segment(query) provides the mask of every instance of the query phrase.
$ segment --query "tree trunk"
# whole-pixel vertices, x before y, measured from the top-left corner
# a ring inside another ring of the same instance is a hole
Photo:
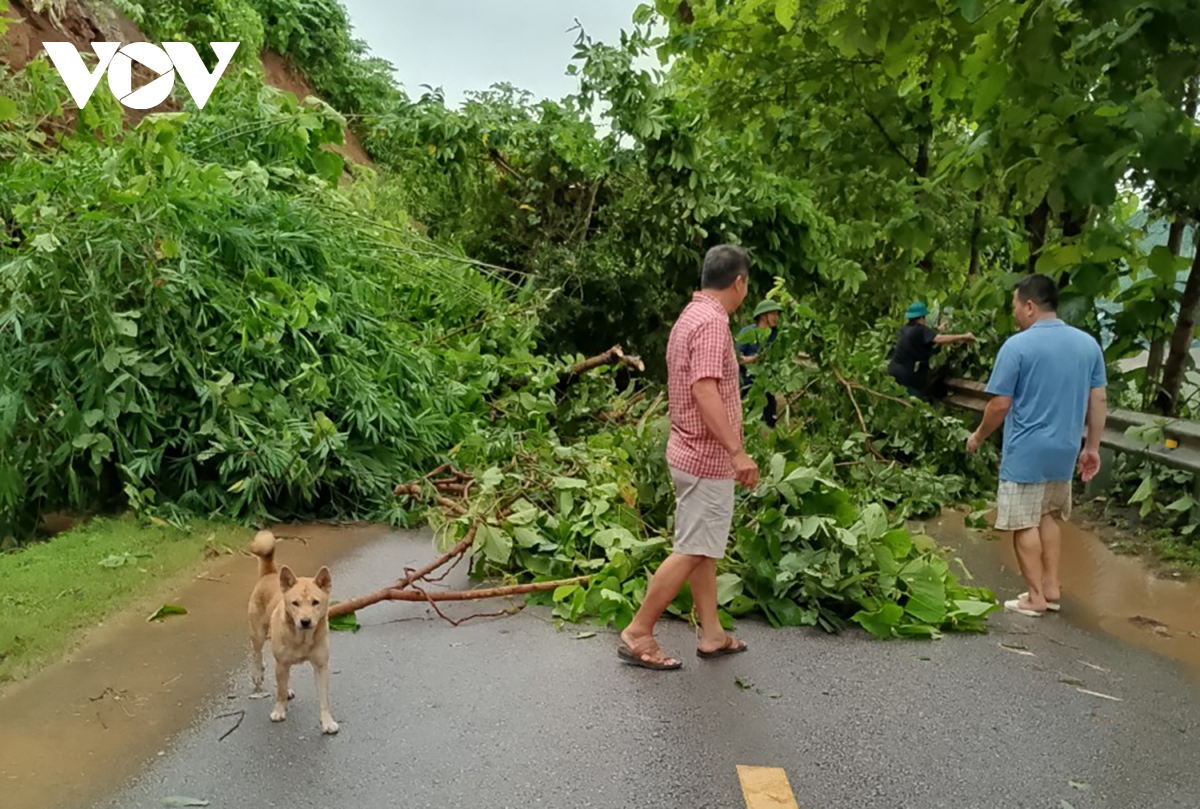
[[[1035,273],[1037,261],[1045,245],[1046,241],[1050,210],[1048,200],[1043,199],[1036,209],[1025,217],[1025,224],[1029,239],[1029,257],[1026,271],[1030,274]]]
[[[1090,214],[1090,210],[1086,209],[1081,215],[1071,211],[1063,211],[1060,216],[1059,222],[1062,235],[1064,239],[1071,239],[1079,237],[1083,232]],[[1071,269],[1063,269],[1060,274],[1058,280],[1058,286],[1060,290],[1065,289],[1071,281]]]
[[[975,206],[972,229],[970,239],[970,261],[967,275],[968,279],[976,276],[979,270],[981,258],[979,241],[981,236],[982,228],[983,202],[984,195],[982,185],[975,195]]]
[[[1170,350],[1164,366],[1163,380],[1156,399],[1156,409],[1164,415],[1174,415],[1178,405],[1178,400],[1192,343],[1194,339],[1197,317],[1200,307],[1200,245],[1198,245],[1180,303],[1180,310],[1170,345]]]
[[[1144,385],[1144,396],[1147,403],[1154,402],[1158,395],[1166,344],[1166,337],[1164,325],[1161,321],[1155,331],[1149,350]],[[1168,235],[1167,246],[1173,256],[1178,256],[1181,251],[1183,238],[1188,220],[1182,216],[1177,216],[1171,224]]]
[[[922,118],[915,128],[918,136],[918,150],[914,168],[915,179],[922,199],[926,197],[923,187],[924,181],[928,179],[930,170],[930,146],[933,134],[932,111],[932,101],[928,92],[929,83],[925,81],[924,88],[926,92],[922,99],[920,113]],[[935,270],[934,251],[932,247],[921,259],[920,266],[927,275]]]

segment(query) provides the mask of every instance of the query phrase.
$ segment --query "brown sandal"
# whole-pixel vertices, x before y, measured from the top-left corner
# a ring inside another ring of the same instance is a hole
[[[658,671],[676,670],[682,668],[682,663],[676,660],[673,664],[665,662],[674,659],[665,655],[660,647],[655,643],[653,649],[638,652],[628,645],[625,641],[621,640],[618,650],[618,656],[624,661],[629,664]],[[658,657],[654,658],[654,652],[658,652]]]
[[[709,651],[704,651],[698,648],[697,651],[697,656],[704,659],[711,659],[733,654],[741,653],[747,651],[748,647],[746,643],[737,639],[730,635],[726,634],[724,644],[717,649]]]

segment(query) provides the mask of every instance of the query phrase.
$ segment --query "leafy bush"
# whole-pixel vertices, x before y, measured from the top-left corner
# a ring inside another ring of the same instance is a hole
[[[303,108],[255,84],[250,95],[224,95],[195,123],[185,114],[151,116],[122,138],[115,102],[91,104],[84,113],[108,126],[62,134],[63,149],[40,154],[27,147],[3,165],[0,204],[7,232],[0,284],[0,532],[25,537],[40,514],[62,507],[93,511],[124,503],[169,517],[184,512],[244,519],[386,515],[395,481],[471,432],[487,382],[507,376],[505,357],[525,358],[537,310],[511,290],[420,241],[366,185],[345,197],[331,187],[322,145],[340,132],[340,121],[327,110]],[[489,328],[477,322],[518,303],[527,308],[525,320]],[[232,126],[241,110],[251,109],[271,124],[255,135]],[[46,80],[46,72],[33,68],[26,80]],[[41,97],[34,87],[21,103]]]

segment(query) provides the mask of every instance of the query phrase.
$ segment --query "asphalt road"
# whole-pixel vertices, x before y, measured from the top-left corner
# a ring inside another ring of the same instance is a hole
[[[362,632],[334,634],[332,705],[341,729],[336,737],[320,736],[313,679],[306,668],[293,673],[296,696],[285,725],[268,722],[269,701],[251,701],[248,659],[190,729],[121,794],[94,805],[99,809],[151,809],[171,795],[206,799],[214,809],[338,809],[486,807],[744,807],[736,766],[782,767],[802,809],[1063,809],[1063,800],[1076,809],[1196,809],[1200,804],[1200,690],[1179,665],[1074,626],[1066,615],[1038,619],[993,615],[991,634],[924,642],[876,642],[857,632],[837,636],[744,623],[738,629],[751,651],[719,662],[695,659],[691,629],[679,622],[664,623],[658,632],[665,647],[685,660],[685,670],[658,674],[620,664],[612,632],[574,641],[578,627],[558,632],[544,612],[531,610],[514,617],[473,621],[453,629],[416,605],[388,605],[360,612]],[[410,537],[370,545],[335,569],[335,598],[372,590],[404,565],[432,558],[427,538]],[[217,715],[246,710],[241,726],[220,742],[237,718]],[[1080,692],[1067,678],[1120,702]]]

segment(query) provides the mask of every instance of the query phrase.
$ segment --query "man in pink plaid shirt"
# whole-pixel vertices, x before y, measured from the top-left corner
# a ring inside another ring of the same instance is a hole
[[[738,367],[728,317],[741,306],[748,292],[749,259],[744,249],[723,245],[709,249],[704,261],[701,286],[671,331],[667,352],[670,434],[666,453],[676,492],[675,533],[673,551],[654,574],[642,605],[630,625],[622,632],[618,655],[628,663],[656,670],[680,669],[683,663],[665,655],[654,638],[654,624],[688,581],[703,631],[696,655],[706,659],[746,651],[746,644],[725,633],[718,619],[716,562],[724,556],[733,517],[735,480],[750,489],[758,484],[758,468],[744,450]]]

